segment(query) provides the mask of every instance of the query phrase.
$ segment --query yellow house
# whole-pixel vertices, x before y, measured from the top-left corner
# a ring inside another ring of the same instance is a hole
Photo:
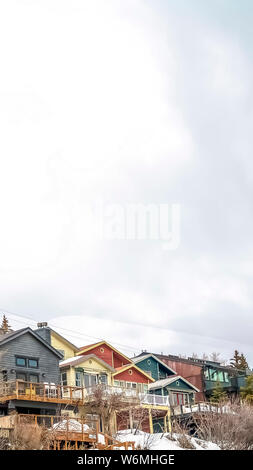
[[[73,344],[68,340],[57,332],[51,328],[50,328],[46,322],[42,322],[44,323],[37,323],[38,329],[34,331],[38,334],[45,340],[50,344],[57,350],[62,353],[63,357],[64,360],[70,358],[74,356],[79,352],[79,348]]]
[[[76,355],[79,350],[79,348],[74,345],[69,341],[65,338],[55,331],[51,329],[51,345],[56,349],[64,354],[64,360],[70,358],[71,358]]]
[[[112,375],[116,370],[113,368],[104,361],[96,356],[95,354],[88,354],[84,356],[74,356],[60,362],[61,380],[61,384],[70,386],[75,387],[84,387],[87,389],[99,384],[105,384],[112,385]]]

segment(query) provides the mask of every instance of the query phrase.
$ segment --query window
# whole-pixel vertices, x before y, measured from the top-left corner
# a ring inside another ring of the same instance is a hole
[[[218,379],[218,377],[217,370],[215,369],[210,368],[210,380],[215,381],[219,380]]]
[[[107,379],[107,375],[105,374],[101,374],[99,377],[99,382],[102,384],[106,384],[108,383]]]
[[[76,372],[76,385],[77,387],[81,387],[82,385],[82,373],[80,372]]]
[[[66,372],[62,372],[61,375],[61,385],[66,386],[67,386],[67,374]]]
[[[38,368],[38,360],[36,359],[28,359],[28,367],[31,368]]]
[[[37,368],[38,368],[38,359],[33,358],[29,358],[20,356],[16,356],[16,366],[20,367]]]
[[[92,387],[97,384],[97,376],[93,374],[89,374],[85,373],[84,376],[84,387],[88,388],[91,387]]]
[[[224,378],[223,371],[219,371],[217,372],[218,380],[219,382],[223,382],[224,380]]]
[[[26,367],[26,358],[22,357],[16,357],[16,365],[22,367]]]
[[[225,382],[229,382],[229,379],[228,372],[224,372],[224,380]]]
[[[19,380],[27,381],[27,377],[25,373],[17,372],[16,375],[16,379]]]
[[[39,376],[36,374],[29,374],[29,381],[34,383],[38,383],[39,381]]]

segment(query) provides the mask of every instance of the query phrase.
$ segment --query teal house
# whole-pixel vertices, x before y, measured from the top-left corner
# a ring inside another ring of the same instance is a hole
[[[132,360],[137,366],[148,374],[154,379],[157,381],[158,380],[164,379],[173,375],[176,375],[176,373],[173,369],[168,366],[154,355],[152,354],[149,354],[141,356],[132,358]]]
[[[147,354],[132,359],[139,368],[143,370],[154,378],[155,382],[149,384],[148,388],[149,394],[153,394],[161,396],[168,397],[168,404],[171,406],[185,405],[194,403],[195,399],[195,393],[200,390],[184,378],[176,374],[176,372],[152,354]]]

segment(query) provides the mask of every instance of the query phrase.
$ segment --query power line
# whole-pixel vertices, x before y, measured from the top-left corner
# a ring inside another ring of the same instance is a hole
[[[104,338],[97,337],[89,335],[68,329],[59,326],[54,324],[50,325],[60,330],[66,331],[68,333],[74,333],[70,335],[72,336],[70,337],[75,337],[76,339],[87,338],[100,341],[104,341]],[[37,321],[28,316],[21,315],[14,312],[11,312],[7,310],[3,309],[1,309],[1,311],[7,314],[15,317],[16,316],[20,318],[28,320],[32,322],[36,325],[37,325]],[[133,352],[140,351],[140,348],[135,348],[132,346],[126,345],[109,340],[109,341],[118,346],[121,346],[122,348]],[[24,324],[28,324],[27,323],[20,320],[15,320],[16,322]]]

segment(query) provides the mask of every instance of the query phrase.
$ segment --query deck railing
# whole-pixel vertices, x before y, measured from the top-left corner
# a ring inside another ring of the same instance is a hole
[[[28,382],[17,380],[16,381],[0,382],[0,402],[2,402],[14,399],[21,400],[40,401],[44,402],[65,403],[77,403],[81,401],[84,402],[85,396],[84,388],[79,387],[63,386],[45,382],[46,383],[38,383]]]
[[[115,395],[127,400],[139,400],[139,394],[137,390],[120,387],[101,384],[89,388],[79,387],[75,387],[64,385],[58,385],[51,383],[39,383],[27,382],[19,380],[4,382],[6,381],[0,381],[0,402],[3,402],[14,399],[19,400],[23,400],[49,402],[75,404],[84,404],[91,400],[95,400],[98,396],[102,395],[104,398],[108,396]]]
[[[37,425],[45,427],[49,432],[47,436],[48,437],[47,448],[50,449],[67,450],[73,448],[78,449],[79,444],[85,443],[96,449],[102,449],[113,450],[117,449],[134,450],[134,442],[124,442],[122,443],[106,433],[100,432],[99,427],[99,418],[88,419],[86,418],[79,418],[67,416],[46,415],[18,414],[13,416],[0,417],[0,430],[3,426],[6,430],[6,418],[9,418],[8,423],[8,429],[14,429],[17,425],[30,426]]]
[[[71,438],[75,438],[81,441],[85,440],[98,441],[99,431],[99,423],[98,419],[89,420],[82,418],[73,418],[69,416],[40,415],[32,415],[20,414],[16,416],[18,424],[24,424],[22,425],[30,424],[39,425],[45,427],[51,431],[54,438],[59,438],[63,437],[67,440]]]
[[[215,406],[205,402],[194,404],[171,405],[169,396],[156,395],[156,394],[141,393],[136,389],[100,384],[89,388],[58,385],[51,383],[40,383],[26,382],[19,380],[6,382],[0,381],[0,402],[5,402],[11,400],[23,400],[58,403],[83,405],[91,401],[95,402],[101,397],[105,398],[113,395],[117,396],[129,403],[158,406],[162,406],[170,408],[172,415],[184,414],[202,411],[213,411]]]

